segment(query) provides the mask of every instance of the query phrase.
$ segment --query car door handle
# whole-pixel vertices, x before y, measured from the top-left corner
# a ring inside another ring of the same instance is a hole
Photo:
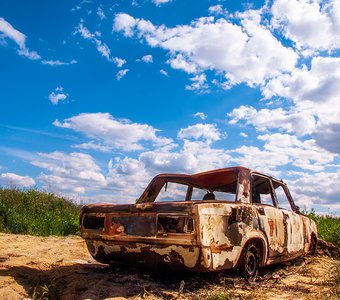
[[[258,210],[259,214],[261,215],[265,215],[265,213],[264,208],[260,207]]]

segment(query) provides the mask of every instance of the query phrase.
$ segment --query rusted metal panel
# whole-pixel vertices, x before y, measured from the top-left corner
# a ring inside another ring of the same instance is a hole
[[[252,204],[254,196],[252,174],[257,174],[270,182],[269,188],[275,189],[280,182],[242,167],[233,167],[190,175],[174,174],[162,174],[155,177],[135,204],[114,205],[110,204],[94,204],[83,207],[80,218],[82,236],[86,241],[89,251],[96,260],[106,263],[116,261],[137,262],[149,265],[166,264],[174,269],[183,268],[198,271],[214,271],[233,268],[237,265],[247,244],[252,243],[257,246],[260,266],[291,259],[309,252],[313,236],[317,234],[315,222],[298,213],[287,187],[284,186],[285,192],[289,197],[293,211],[279,209],[275,194],[272,206],[259,203]],[[179,202],[155,202],[160,191],[169,182],[187,185],[186,198]],[[191,200],[194,187],[211,193],[222,192],[235,194],[235,201],[215,200]],[[262,189],[263,194],[271,191]]]

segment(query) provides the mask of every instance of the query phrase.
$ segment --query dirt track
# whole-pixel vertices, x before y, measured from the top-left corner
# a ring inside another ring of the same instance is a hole
[[[93,260],[90,256],[82,239],[78,237],[37,237],[21,235],[4,234],[0,233],[0,299],[21,299],[25,298],[46,299],[150,299],[267,299],[340,299],[339,277],[340,269],[339,261],[324,255],[295,260],[291,264],[278,266],[262,270],[262,276],[252,283],[247,283],[239,278],[221,273],[209,274],[167,273],[151,274],[145,271],[132,268],[112,269]]]

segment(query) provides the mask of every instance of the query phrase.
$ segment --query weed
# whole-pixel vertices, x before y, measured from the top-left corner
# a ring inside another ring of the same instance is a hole
[[[304,214],[314,220],[316,223],[318,231],[318,237],[328,242],[330,242],[339,247],[340,247],[340,218],[338,217],[327,215],[319,215],[315,213],[314,209],[313,208],[310,212],[306,211],[303,212]]]
[[[79,217],[80,207],[76,205],[67,199],[58,197],[51,193],[42,192],[35,189],[22,190],[16,189],[4,189],[0,188],[0,231],[8,233],[38,235],[43,236],[54,235],[58,235],[62,236],[79,233]]]

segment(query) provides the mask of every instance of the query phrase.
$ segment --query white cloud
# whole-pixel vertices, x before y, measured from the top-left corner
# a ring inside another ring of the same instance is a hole
[[[31,60],[40,60],[41,58],[41,56],[35,51],[31,51],[27,48],[23,48],[25,49],[19,49],[18,52],[19,55],[26,57]]]
[[[141,60],[146,63],[153,63],[153,56],[151,55],[146,55],[142,57]]]
[[[15,42],[19,47],[18,54],[22,56],[24,56],[32,60],[37,60],[41,59],[40,55],[35,51],[31,51],[27,48],[26,43],[26,35],[17,30],[9,23],[3,18],[0,17],[0,33],[2,33],[2,35],[0,35],[0,41],[6,39],[4,38],[8,38]]]
[[[91,33],[84,25],[82,20],[76,29],[75,33],[78,33],[85,39],[92,41],[96,46],[97,51],[110,62],[116,63],[117,67],[120,67],[127,62],[123,59],[118,57],[112,57],[110,48],[103,42],[100,39],[96,38],[102,34],[100,32],[96,32],[95,34]]]
[[[44,188],[56,192],[61,192],[72,195],[82,194],[87,191],[100,189],[105,187],[107,183],[105,178],[101,171],[100,167],[96,164],[94,160],[90,155],[81,153],[72,153],[68,154],[58,151],[50,153],[38,153],[39,159],[31,161],[31,164],[45,170],[46,173],[42,172],[39,176],[39,180],[43,183]]]
[[[310,69],[305,66],[296,69],[290,74],[281,75],[276,78],[271,80],[263,89],[263,93],[266,98],[270,98],[274,96],[278,96],[287,98],[293,100],[297,110],[318,116],[321,121],[325,123],[335,123],[339,120],[340,110],[340,103],[339,99],[340,91],[340,57],[313,57]]]
[[[208,9],[209,13],[216,15],[223,15],[223,14],[227,15],[228,13],[229,12],[225,9],[223,7],[221,4],[217,4],[219,5],[210,6]]]
[[[291,135],[285,134],[276,133],[274,134],[267,134],[258,136],[258,139],[265,142],[264,149],[272,152],[279,155],[286,155],[294,166],[300,167],[302,169],[316,171],[320,171],[324,169],[325,165],[333,161],[335,157],[335,155],[323,149],[317,145],[316,141],[312,139],[301,141],[296,137]]]
[[[135,33],[138,38],[144,39],[152,47],[160,47],[168,51],[171,57],[168,61],[173,68],[180,68],[189,73],[211,70],[222,73],[227,81],[232,85],[244,82],[251,86],[255,84],[262,84],[267,79],[294,69],[298,56],[292,49],[284,47],[265,26],[260,24],[261,16],[261,11],[253,11],[246,14],[238,14],[238,24],[222,18],[216,20],[212,17],[201,18],[194,21],[189,25],[181,25],[171,28],[161,25],[157,26],[146,20],[135,18],[127,14],[121,13],[115,16],[113,30],[123,32],[124,36],[132,37]]]
[[[167,61],[173,69],[179,69],[183,70],[187,73],[196,73],[198,69],[196,64],[194,63],[188,62],[188,60],[181,54],[179,54],[174,57],[171,58]]]
[[[126,60],[123,59],[118,57],[113,57],[112,60],[116,65],[116,66],[120,68],[121,67],[126,63]]]
[[[162,69],[160,71],[161,74],[167,77],[169,77],[169,76],[168,72]]]
[[[141,150],[144,148],[142,142],[148,141],[157,146],[162,146],[170,144],[173,140],[161,137],[156,134],[158,130],[149,125],[145,124],[133,123],[127,119],[122,120],[113,118],[109,113],[84,113],[64,120],[61,122],[57,120],[53,123],[56,126],[62,128],[66,128],[74,130],[83,134],[87,137],[97,141],[101,145],[124,150],[126,151],[137,150]]]
[[[32,164],[45,170],[39,177],[45,188],[64,192],[75,197],[80,194],[87,196],[88,192],[100,192],[100,199],[107,199],[113,202],[132,202],[140,195],[151,178],[158,173],[193,173],[236,165],[243,165],[278,177],[282,177],[288,181],[296,181],[297,174],[309,174],[312,181],[312,174],[323,174],[325,168],[331,166],[336,156],[320,148],[313,139],[301,140],[293,135],[277,133],[260,135],[258,139],[264,146],[243,146],[228,150],[212,147],[212,142],[222,139],[223,135],[216,124],[195,124],[179,130],[177,138],[179,145],[173,144],[172,140],[156,136],[156,129],[148,125],[133,123],[127,120],[116,120],[109,114],[83,114],[67,119],[62,122],[55,120],[54,124],[59,127],[72,129],[85,135],[91,141],[74,147],[91,150],[108,151],[119,149],[126,151],[138,149],[142,151],[134,157],[130,157],[123,153],[119,153],[120,157],[115,157],[110,160],[106,170],[102,170],[89,154],[75,153],[66,154],[58,151],[48,154],[39,152],[39,159],[34,159]],[[323,198],[325,192],[314,189],[314,194],[307,188],[296,188],[297,184],[303,186],[299,183],[290,185],[298,196],[299,204],[327,205]],[[329,176],[331,184],[324,185],[329,189],[328,195],[330,199],[340,193],[331,186],[338,180],[338,173]],[[302,170],[294,174],[285,170],[291,165]],[[142,141],[150,141],[153,145],[148,150],[143,149]],[[315,185],[320,187],[324,184],[319,182]],[[113,195],[105,195],[105,190]],[[130,189],[133,182],[134,189]]]
[[[225,167],[229,165],[231,156],[225,151],[221,149],[214,149],[210,147],[210,144],[205,141],[192,141],[184,139],[182,148],[177,151],[173,151],[165,148],[157,149],[151,151],[147,151],[140,154],[139,159],[144,164],[145,168],[155,174],[160,173],[193,173]]]
[[[248,134],[244,133],[245,132],[240,132],[240,136],[246,138],[248,137]]]
[[[32,186],[36,184],[34,179],[28,176],[22,176],[12,173],[4,173],[0,174],[0,185],[4,186],[15,187],[28,187]]]
[[[108,146],[101,145],[96,143],[93,141],[85,143],[84,143],[72,146],[74,147],[72,148],[77,148],[82,149],[93,150],[108,153],[112,151],[113,149],[112,147]]]
[[[324,1],[310,0],[276,0],[271,9],[273,17],[272,22],[273,27],[282,31],[285,37],[293,41],[299,49],[309,48],[315,50],[330,50],[340,47],[340,2],[337,0]]]
[[[57,87],[54,91],[49,94],[49,100],[55,105],[56,105],[61,101],[63,101],[67,99],[68,95],[69,94],[65,93],[63,88],[61,87]]]
[[[172,2],[174,0],[152,0],[153,3],[157,6],[159,6],[166,3]]]
[[[218,129],[216,124],[205,124],[197,123],[199,124],[192,125],[185,128],[180,129],[180,130],[178,134],[178,138],[183,139],[190,139],[207,141],[209,143],[216,141],[221,139],[223,135],[222,134]]]
[[[281,108],[273,109],[263,109],[257,110],[251,106],[241,106],[232,110],[234,111],[227,114],[231,119],[228,123],[233,124],[239,123],[254,126],[257,130],[261,131],[265,131],[271,129],[283,129],[288,132],[294,132],[301,136],[302,135],[308,134],[312,133],[316,125],[316,120],[315,122],[314,116],[307,113],[291,111],[285,111]]]
[[[129,70],[130,69],[122,69],[124,70],[119,70],[116,75],[116,77],[118,81],[122,79],[127,73]]]
[[[74,60],[68,61],[70,62],[65,62],[58,60],[41,60],[42,64],[53,66],[57,66],[68,65],[76,64],[77,62],[77,61],[73,59]]]
[[[340,148],[333,143],[340,138],[338,129],[340,125],[339,117],[340,113],[340,57],[313,57],[310,69],[305,66],[296,69],[290,74],[281,75],[269,81],[267,85],[263,88],[263,93],[266,99],[279,96],[292,100],[294,105],[291,111],[298,115],[303,115],[305,120],[315,118],[317,121],[316,126],[312,126],[312,122],[308,122],[304,125],[309,128],[308,132],[312,133],[318,144],[323,147],[335,152],[340,153]]]
[[[128,14],[120,13],[121,14],[117,14],[114,19],[113,30],[118,31],[123,31],[125,36],[132,36],[134,33],[133,29],[137,23],[137,20],[136,20]]]
[[[201,119],[202,120],[203,120],[207,119],[207,115],[206,115],[202,112],[198,112],[194,114],[193,117],[197,117]]]
[[[99,6],[97,10],[97,14],[100,19],[101,20],[106,19],[106,16],[102,8],[102,7]]]
[[[185,88],[187,90],[198,91],[202,92],[203,91],[207,91],[209,87],[207,83],[206,75],[204,74],[199,74],[201,75],[197,75],[189,79],[193,82],[192,83],[191,85],[186,85]]]
[[[231,156],[230,162],[234,165],[242,165],[266,173],[271,174],[278,177],[283,175],[283,179],[287,177],[286,173],[281,171],[281,167],[292,165],[306,171],[313,172],[319,172],[324,170],[326,165],[330,163],[334,160],[335,156],[329,152],[319,147],[313,139],[304,141],[300,141],[297,137],[286,134],[281,134],[278,133],[259,136],[258,139],[264,142],[264,147],[247,146],[243,146],[227,151]]]
[[[290,184],[294,192],[295,200],[299,203],[307,204],[309,208],[320,203],[326,207],[332,207],[332,204],[338,206],[334,208],[340,210],[339,200],[340,188],[339,181],[340,183],[340,173],[338,172],[334,173],[330,172],[319,172],[311,174],[305,173],[300,175],[298,179],[292,180],[291,179]]]

